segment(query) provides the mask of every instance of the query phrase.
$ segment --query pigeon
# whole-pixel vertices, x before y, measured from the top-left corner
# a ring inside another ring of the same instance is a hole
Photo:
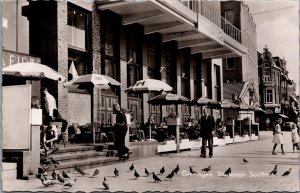
[[[147,168],[145,168],[145,173],[148,177],[150,175],[149,170],[148,172]]]
[[[167,178],[171,180],[172,179],[174,175],[174,171],[171,172],[171,173],[166,176],[166,178]]]
[[[89,175],[89,174],[81,169],[82,168],[77,167],[77,165],[75,165],[75,171],[79,172],[81,175]]]
[[[76,183],[77,179],[76,177],[75,179],[63,185],[64,186],[72,187],[75,183]]]
[[[176,167],[173,171],[174,171],[174,173],[178,174],[178,173],[180,169],[178,163]]]
[[[157,174],[156,176],[154,172],[152,172],[154,181],[157,182],[161,182],[161,180],[162,179],[158,178]]]
[[[290,174],[291,170],[291,167],[290,169],[285,172],[284,172],[282,176],[286,176]]]
[[[200,171],[204,171],[208,173],[211,169],[211,166],[208,167],[203,169]]]
[[[104,180],[103,183],[102,183],[105,189],[105,190],[109,190],[109,185],[105,177],[104,176]]]
[[[119,176],[119,170],[118,172],[117,168],[115,168],[114,171],[115,176]]]
[[[48,167],[39,167],[38,170],[39,175],[40,174],[44,174],[48,169]]]
[[[136,178],[137,179],[141,176],[139,174],[135,169],[134,175]]]
[[[229,167],[224,173],[224,175],[229,176],[227,175],[231,174],[231,168]]]
[[[57,174],[55,170],[53,170],[52,174],[52,178],[55,179],[57,179]]]
[[[58,181],[62,183],[65,183],[65,181],[64,177],[59,174],[57,176]]]
[[[93,177],[96,177],[100,172],[98,168],[96,168],[93,174]]]
[[[274,169],[269,173],[270,177],[272,175],[277,175],[277,166],[279,165],[275,165]]]
[[[68,178],[69,179],[70,178],[68,174],[63,170],[62,173],[63,178]]]
[[[133,162],[129,169],[131,172],[132,170],[133,172],[134,168]]]
[[[165,171],[164,165],[160,170],[160,174],[163,175]]]
[[[51,160],[52,164],[56,165],[60,165],[61,164],[57,161],[52,158],[54,157],[51,157]]]
[[[193,174],[197,174],[197,172],[193,170],[192,166],[188,167],[190,168],[190,173]]]
[[[42,184],[46,187],[53,186],[54,186],[55,183],[52,181],[41,179]]]
[[[246,163],[248,163],[248,161],[244,158],[243,157],[243,162]]]

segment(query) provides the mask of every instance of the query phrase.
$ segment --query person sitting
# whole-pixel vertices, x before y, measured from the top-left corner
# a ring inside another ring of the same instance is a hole
[[[150,116],[148,119],[148,120],[145,125],[144,132],[148,139],[149,138],[150,140],[150,136],[153,136],[156,134],[156,126],[155,121],[153,116]],[[151,135],[150,135],[149,131],[151,131]]]
[[[217,131],[218,138],[224,138],[226,134],[226,128],[224,124],[224,122],[220,122],[218,126]]]
[[[46,126],[41,125],[42,129],[42,138],[43,148],[45,148],[47,150],[52,147],[53,147],[53,143],[58,140],[58,130],[56,126],[53,122],[53,120],[49,117],[48,125]]]

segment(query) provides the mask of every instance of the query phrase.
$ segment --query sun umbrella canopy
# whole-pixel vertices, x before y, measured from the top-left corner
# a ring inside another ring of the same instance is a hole
[[[190,104],[190,100],[187,98],[183,96],[175,95],[177,94],[168,93],[166,94],[162,94],[154,97],[149,100],[148,103],[152,105],[164,105],[181,104]]]
[[[19,63],[6,67],[2,69],[2,74],[5,75],[17,76],[21,77],[30,78],[46,78],[58,81],[64,81],[67,79],[66,78],[53,69],[45,65],[37,63],[30,62],[28,63]]]
[[[283,114],[278,114],[279,119],[280,118],[283,118],[288,119],[289,117]]]
[[[229,101],[225,101],[227,100],[223,101],[222,100],[221,107],[223,109],[233,109],[238,110],[239,109],[239,105],[233,103]]]
[[[221,104],[217,101],[210,99],[202,97],[194,101],[195,104],[201,106],[211,106],[217,105]]]
[[[164,82],[160,80],[152,79],[143,79],[145,80],[140,80],[138,81],[134,84],[125,90],[127,92],[137,92],[142,93],[159,92],[163,92],[161,91],[169,92],[173,90],[173,89],[171,86]]]
[[[258,107],[255,107],[255,111],[261,112],[265,113],[265,112],[262,108]]]
[[[108,76],[99,74],[87,74],[78,77],[64,84],[64,88],[65,87],[71,90],[80,90],[89,88],[104,89],[109,89],[111,85],[112,86],[118,86],[122,85],[116,80]]]
[[[239,109],[243,111],[254,111],[255,109],[255,107],[254,106],[244,105],[240,105]]]

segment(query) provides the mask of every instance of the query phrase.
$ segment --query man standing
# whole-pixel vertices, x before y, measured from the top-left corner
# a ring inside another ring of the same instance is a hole
[[[46,112],[45,119],[47,123],[46,123],[47,125],[49,120],[55,121],[62,122],[62,126],[61,131],[64,132],[66,131],[68,123],[65,119],[62,118],[57,109],[56,101],[54,97],[49,93],[47,88],[42,88],[41,91],[42,91],[42,95],[44,100],[44,109]]]
[[[214,117],[210,115],[208,115],[208,109],[204,109],[203,114],[203,115],[200,120],[201,121],[200,126],[201,124],[201,132],[202,142],[201,153],[200,157],[206,158],[206,145],[208,141],[209,151],[209,157],[212,158],[213,154],[213,135],[215,127],[215,124]]]

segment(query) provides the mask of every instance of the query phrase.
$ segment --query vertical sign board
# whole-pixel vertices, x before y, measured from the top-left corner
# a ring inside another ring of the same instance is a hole
[[[3,138],[2,145],[3,149],[21,149],[23,150],[30,149],[30,138],[31,106],[31,85],[19,85],[17,86],[6,86],[2,87],[3,95],[2,113],[3,115],[2,125],[3,131]]]

